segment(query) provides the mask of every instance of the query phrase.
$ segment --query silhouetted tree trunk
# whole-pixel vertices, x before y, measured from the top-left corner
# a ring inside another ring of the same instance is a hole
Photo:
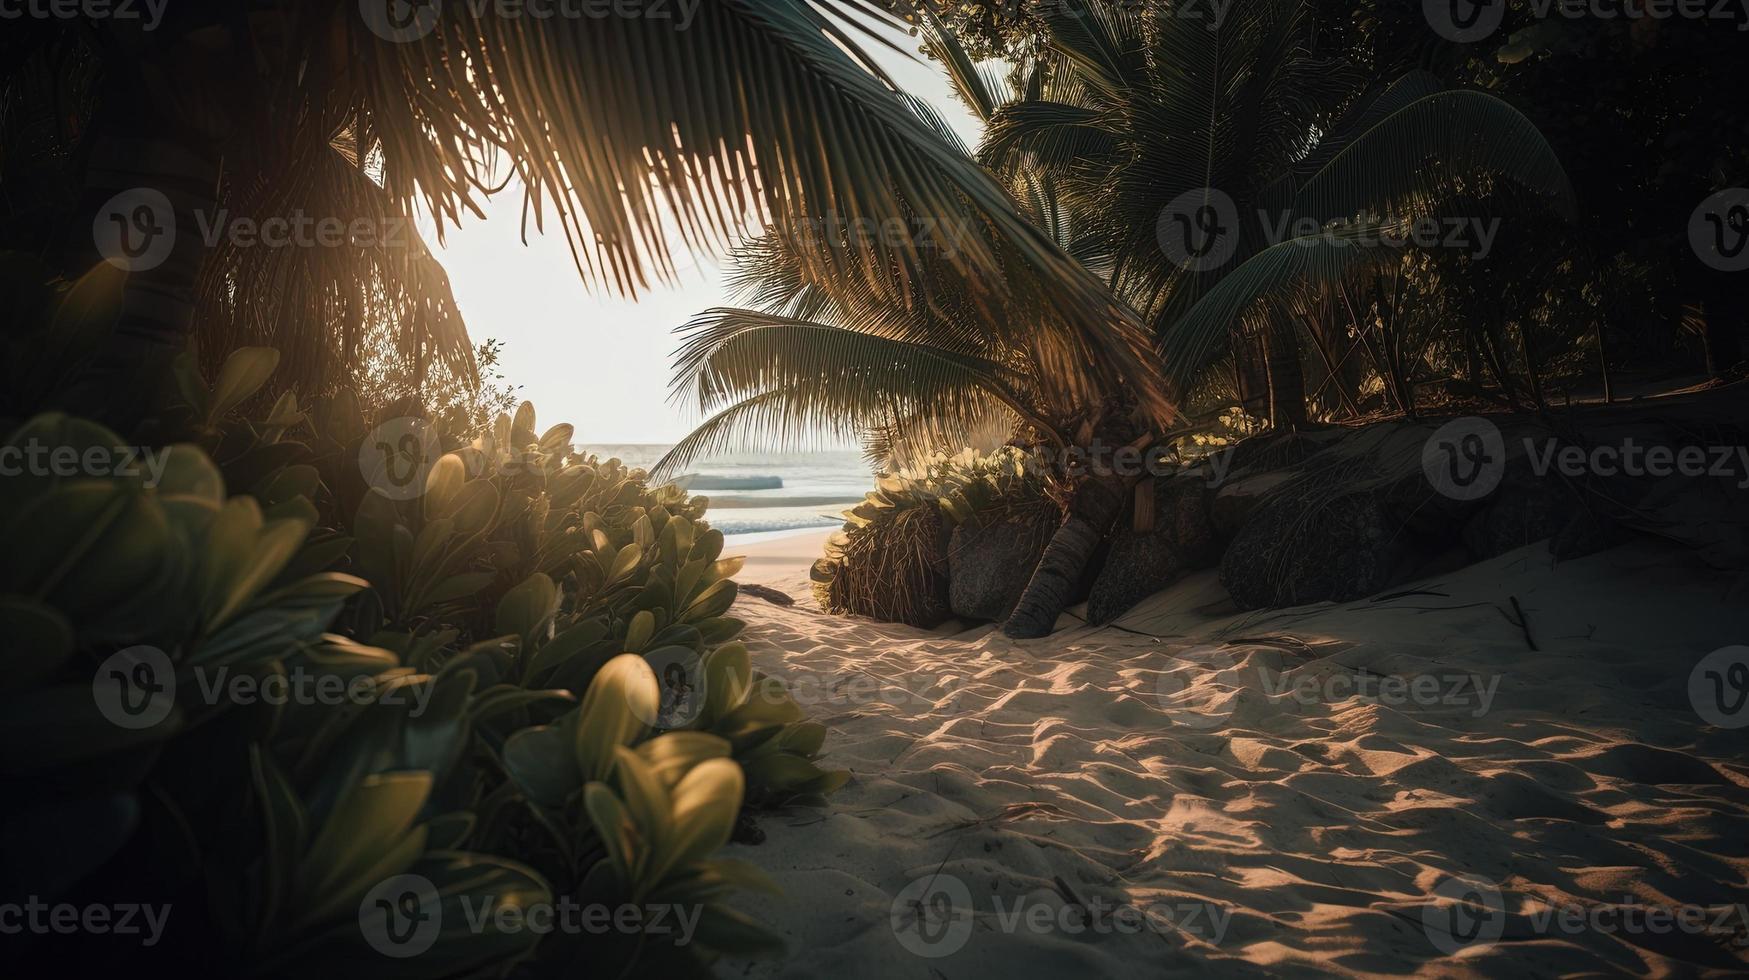
[[[1749,298],[1744,295],[1744,287],[1733,288],[1720,281],[1721,276],[1708,276],[1703,308],[1704,324],[1702,334],[1707,374],[1715,378],[1722,377],[1743,359],[1742,334],[1745,322],[1749,320]]]
[[[1307,428],[1306,396],[1297,340],[1291,323],[1273,316],[1263,332],[1263,344],[1268,383],[1270,422],[1278,430],[1289,431]]]
[[[77,154],[83,173],[79,199],[59,252],[69,274],[76,275],[107,258],[132,262],[112,333],[93,356],[77,387],[112,424],[127,423],[140,410],[158,367],[186,347],[192,326],[196,286],[209,250],[203,237],[202,215],[212,222],[220,183],[220,141],[232,126],[223,104],[245,96],[241,88],[206,90],[195,80],[249,75],[236,70],[232,48],[221,46],[211,52],[187,41],[183,31],[209,25],[219,14],[209,11],[194,11],[176,27],[147,33],[121,20],[105,23],[106,36],[118,53],[106,59],[101,100]],[[116,237],[103,255],[94,237],[96,228],[108,228]],[[148,83],[160,77],[177,79],[180,84]]]
[[[1124,478],[1117,476],[1089,476],[1077,487],[1071,499],[1068,517],[1053,535],[1024,593],[1002,629],[1006,636],[1018,639],[1039,638],[1050,634],[1060,613],[1067,607],[1095,551],[1110,529],[1129,497]]]

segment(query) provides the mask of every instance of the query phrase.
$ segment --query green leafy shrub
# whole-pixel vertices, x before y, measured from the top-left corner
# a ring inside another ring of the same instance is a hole
[[[730,609],[739,565],[704,519],[707,500],[649,484],[641,471],[572,451],[569,425],[537,432],[530,404],[429,461],[411,495],[373,489],[360,451],[387,419],[366,420],[345,394],[307,409],[292,394],[261,400],[278,354],[258,347],[235,352],[209,382],[179,360],[142,431],[176,438],[143,472],[0,478],[0,517],[11,549],[0,563],[0,620],[15,640],[1,683],[1,899],[164,903],[176,913],[154,954],[225,973],[470,976],[549,968],[696,970],[721,955],[770,952],[776,938],[731,907],[736,890],[772,888],[753,866],[710,856],[727,841],[745,806],[817,801],[848,777],[816,766],[823,736],[777,682],[750,670]],[[567,898],[588,904],[667,903],[697,908],[697,930],[685,947],[661,936],[542,933],[514,927],[523,911]],[[46,413],[12,426],[0,448],[63,447],[74,453],[125,446],[124,436],[69,414]],[[404,895],[381,890],[411,879],[430,891],[420,915],[441,925],[419,956],[384,957],[372,936],[399,922]],[[685,721],[665,717],[655,665],[681,662],[719,688]],[[33,310],[72,330],[80,316],[108,316],[101,274],[73,288],[49,288]],[[44,937],[30,948],[64,966],[133,965],[140,946]],[[347,691],[342,699],[242,698],[229,692],[308,682]]]

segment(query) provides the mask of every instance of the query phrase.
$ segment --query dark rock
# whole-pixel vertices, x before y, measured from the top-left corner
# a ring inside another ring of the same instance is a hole
[[[1488,505],[1488,498],[1469,501],[1455,499],[1437,490],[1418,466],[1414,471],[1402,475],[1387,485],[1381,502],[1392,524],[1403,528],[1423,545],[1432,548],[1441,548],[1459,544],[1466,524]]]
[[[796,601],[793,597],[777,589],[757,584],[737,583],[737,597],[748,596],[756,597],[780,606],[793,606]]]
[[[1632,532],[1614,520],[1600,516],[1592,511],[1582,510],[1575,514],[1550,542],[1550,552],[1557,561],[1561,561],[1585,557],[1625,543],[1632,538]]]
[[[949,579],[949,606],[955,615],[969,619],[998,621],[1007,619],[1024,591],[1057,523],[1054,507],[1047,505],[1032,511],[1010,516],[1008,520],[960,525],[953,530],[948,553]]]
[[[1274,494],[1258,509],[1227,548],[1220,564],[1220,578],[1237,605],[1244,609],[1286,606],[1321,601],[1347,601],[1373,594],[1402,580],[1401,576],[1417,567],[1420,557],[1411,536],[1388,516],[1382,493],[1362,491],[1329,498],[1290,492]]]
[[[1129,520],[1121,519],[1088,600],[1088,620],[1096,624],[1115,620],[1143,599],[1167,587],[1187,573],[1211,566],[1219,559],[1219,542],[1209,513],[1214,494],[1206,478],[1199,474],[1154,480],[1154,528],[1146,533],[1134,530]]]
[[[1229,472],[1235,474],[1274,471],[1299,464],[1324,448],[1326,441],[1303,433],[1288,432],[1263,434],[1242,440],[1227,450]]]
[[[1289,470],[1270,473],[1261,473],[1224,483],[1217,488],[1210,502],[1209,508],[1213,529],[1222,541],[1231,540],[1262,504],[1268,495],[1300,474]]]
[[[1582,509],[1576,496],[1558,477],[1536,478],[1526,465],[1509,468],[1499,488],[1490,496],[1488,505],[1473,516],[1463,526],[1462,541],[1475,560],[1482,561],[1554,536],[1562,531]]]

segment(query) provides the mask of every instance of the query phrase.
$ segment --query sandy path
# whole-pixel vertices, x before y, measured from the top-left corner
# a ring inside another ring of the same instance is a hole
[[[856,775],[826,810],[794,809],[762,819],[767,842],[730,850],[766,868],[787,894],[749,909],[790,939],[788,960],[748,966],[747,976],[1016,977],[1311,974],[1555,975],[1582,972],[1694,975],[1749,970],[1749,815],[1749,729],[1708,726],[1690,699],[1691,672],[1709,651],[1749,641],[1749,589],[1665,550],[1635,545],[1553,568],[1540,544],[1415,588],[1443,594],[1235,616],[1210,572],[1149,601],[1114,629],[1071,628],[1045,640],[1015,643],[987,628],[943,636],[750,600],[737,603],[757,667],[787,679],[830,732],[831,761]],[[761,544],[745,578],[781,585],[798,595],[819,536]],[[1510,599],[1526,611],[1533,652]]]

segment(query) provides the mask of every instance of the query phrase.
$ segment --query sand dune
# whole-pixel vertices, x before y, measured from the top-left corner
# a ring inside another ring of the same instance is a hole
[[[762,819],[766,843],[729,849],[766,869],[787,892],[750,910],[787,935],[788,959],[748,965],[746,976],[1004,978],[1086,976],[1731,974],[1749,965],[1749,729],[1710,725],[1696,710],[1690,675],[1709,652],[1749,641],[1749,588],[1665,547],[1638,544],[1554,567],[1541,544],[1411,588],[1415,593],[1384,600],[1235,615],[1211,572],[1185,581],[1104,630],[1070,625],[1044,641],[1012,642],[988,627],[937,634],[821,615],[806,596],[805,573],[819,534],[757,544],[744,579],[785,587],[804,600],[788,609],[749,599],[737,604],[757,667],[787,679],[830,731],[830,759],[855,775],[825,810],[795,809]],[[1749,706],[1722,720],[1749,723]]]

